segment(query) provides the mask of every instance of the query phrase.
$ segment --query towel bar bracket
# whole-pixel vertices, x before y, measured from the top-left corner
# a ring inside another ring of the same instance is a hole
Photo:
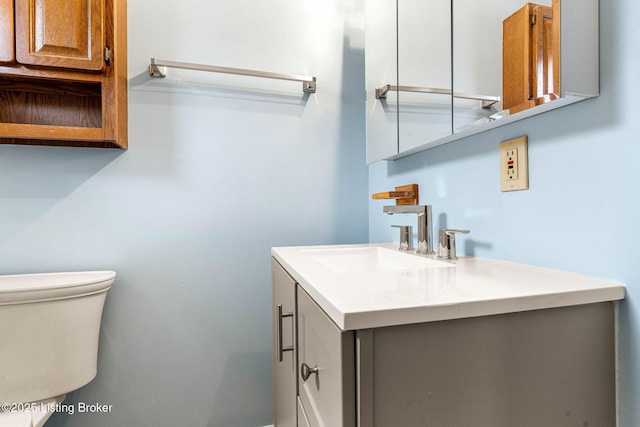
[[[314,76],[312,81],[304,81],[303,84],[303,91],[306,93],[315,93],[316,91],[316,79]]]
[[[165,67],[161,67],[155,64],[156,63],[151,63],[149,66],[149,75],[153,77],[163,78],[166,77],[166,69]]]

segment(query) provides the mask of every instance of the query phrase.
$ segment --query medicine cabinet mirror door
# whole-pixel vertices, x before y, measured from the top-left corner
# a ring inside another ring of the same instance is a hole
[[[390,158],[403,153],[407,154],[429,142],[450,136],[452,132],[451,0],[367,0],[365,7],[367,120],[367,163]]]
[[[386,84],[397,85],[397,51],[396,0],[365,0],[365,79],[366,101],[366,154],[367,164],[396,155],[398,151],[398,128],[397,97],[393,94],[383,99],[377,99],[375,90]]]
[[[455,93],[470,93],[485,97],[499,97],[500,102],[480,101],[454,96],[453,133],[462,136],[471,134],[598,95],[598,0],[541,0],[529,3],[523,0],[453,0],[453,87]]]
[[[398,81],[399,89],[396,93],[398,104],[399,152],[404,153],[428,142],[449,136],[452,132],[451,33],[451,0],[398,0]]]

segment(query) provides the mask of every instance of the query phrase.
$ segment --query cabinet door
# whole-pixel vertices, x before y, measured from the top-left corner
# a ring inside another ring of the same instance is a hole
[[[353,331],[342,332],[304,291],[298,286],[298,347],[300,368],[298,377],[299,393],[301,402],[311,427],[355,427],[355,345]],[[305,365],[315,372],[304,378]]]
[[[15,56],[14,47],[15,43],[14,38],[14,9],[13,0],[0,0],[0,64],[7,64],[15,61]]]
[[[393,157],[442,138],[452,134],[451,40],[451,0],[434,0],[427,2],[420,0],[365,0],[365,52],[366,122],[366,159],[368,164]],[[384,96],[378,97],[377,91],[391,86]]]
[[[104,63],[104,0],[15,0],[16,24],[16,56],[19,63],[33,65],[89,70],[102,70]]]
[[[295,338],[295,282],[281,266],[272,258],[272,287],[273,337],[272,370],[273,414],[275,426],[280,427],[296,427],[296,375]]]

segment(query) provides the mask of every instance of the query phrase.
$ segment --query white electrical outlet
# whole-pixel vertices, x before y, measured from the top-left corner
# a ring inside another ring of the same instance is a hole
[[[500,143],[499,147],[500,157],[500,190],[504,192],[508,191],[523,190],[528,189],[528,167],[527,144],[527,137],[523,136],[518,138],[506,141]]]

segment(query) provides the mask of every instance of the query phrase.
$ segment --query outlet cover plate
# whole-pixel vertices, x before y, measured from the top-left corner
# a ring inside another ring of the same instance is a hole
[[[500,190],[504,192],[520,190],[525,190],[529,189],[528,170],[527,136],[522,136],[511,140],[501,142],[499,146],[500,168]]]

